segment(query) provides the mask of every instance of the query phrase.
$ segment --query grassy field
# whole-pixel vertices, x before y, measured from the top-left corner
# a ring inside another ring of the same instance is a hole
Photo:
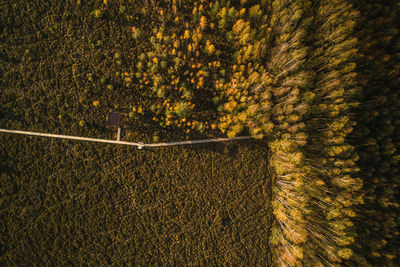
[[[127,147],[25,137],[2,134],[0,139],[2,168],[1,179],[1,263],[5,265],[76,265],[83,264],[104,265],[175,264],[208,265],[241,264],[246,265],[265,264],[269,261],[267,239],[271,217],[268,192],[270,188],[267,172],[265,144],[258,141],[237,142],[225,145],[216,144],[142,151]]]

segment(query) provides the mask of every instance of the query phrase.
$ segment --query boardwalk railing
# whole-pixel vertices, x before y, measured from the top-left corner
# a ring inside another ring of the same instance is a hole
[[[0,128],[0,132],[15,134],[20,134],[25,135],[46,137],[64,139],[76,140],[94,142],[104,143],[125,145],[136,146],[140,149],[148,147],[162,147],[182,145],[199,144],[203,143],[220,142],[238,140],[250,139],[254,138],[250,136],[244,136],[232,138],[222,138],[208,139],[188,141],[182,141],[162,143],[157,143],[149,144],[138,142],[139,143],[133,142],[129,142],[117,140],[113,140],[92,138],[75,136],[63,135],[35,132],[17,130],[13,130],[5,129]]]

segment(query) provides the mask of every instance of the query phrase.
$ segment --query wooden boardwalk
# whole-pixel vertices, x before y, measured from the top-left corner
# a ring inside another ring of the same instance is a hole
[[[171,146],[186,145],[206,143],[219,142],[239,140],[251,139],[254,137],[248,136],[244,136],[232,138],[223,138],[207,139],[187,141],[168,142],[164,143],[158,143],[148,144],[140,142],[128,142],[117,140],[113,140],[93,138],[75,136],[44,133],[27,131],[15,130],[4,129],[0,128],[0,132],[8,133],[13,134],[19,134],[33,136],[37,136],[54,138],[75,140],[84,141],[104,143],[125,145],[134,146],[138,147],[139,149],[146,148],[164,147]]]

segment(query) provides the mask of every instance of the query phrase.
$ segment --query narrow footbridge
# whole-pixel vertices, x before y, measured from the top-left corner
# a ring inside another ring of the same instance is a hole
[[[47,133],[33,132],[29,131],[13,130],[0,128],[0,132],[13,134],[17,134],[33,136],[37,136],[54,138],[75,140],[84,141],[103,143],[115,144],[124,145],[135,146],[139,148],[139,149],[148,148],[165,147],[170,146],[187,145],[207,143],[218,142],[230,141],[237,140],[251,139],[254,137],[248,136],[244,136],[232,138],[220,138],[208,139],[185,141],[181,141],[161,143],[156,143],[148,144],[140,142],[129,142],[117,140],[113,140],[93,138],[83,137],[77,136],[63,135]]]

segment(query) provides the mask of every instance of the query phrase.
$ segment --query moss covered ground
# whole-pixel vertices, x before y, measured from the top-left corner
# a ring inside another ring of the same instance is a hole
[[[1,149],[1,251],[0,262],[5,265],[78,265],[82,264],[105,265],[180,265],[184,264],[203,265],[242,264],[246,265],[265,264],[269,261],[267,240],[271,216],[268,193],[270,188],[267,178],[266,149],[257,141],[251,141],[226,144],[215,144],[148,150],[119,146],[7,135],[3,134],[0,139]]]

